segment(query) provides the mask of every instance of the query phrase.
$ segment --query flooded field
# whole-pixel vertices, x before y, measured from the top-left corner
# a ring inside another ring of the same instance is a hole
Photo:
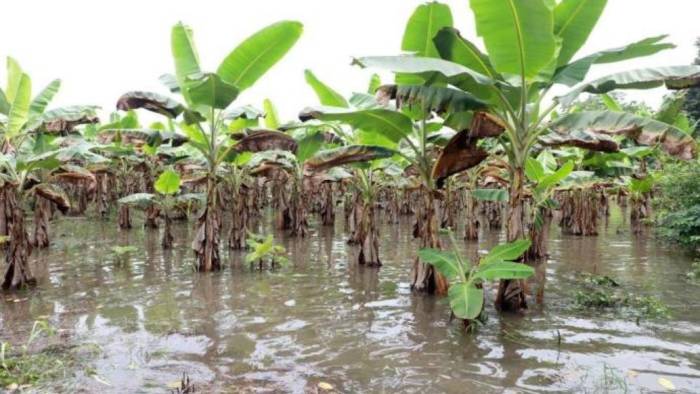
[[[230,254],[225,272],[206,274],[192,273],[188,224],[176,227],[177,248],[170,253],[160,250],[157,231],[137,229],[120,233],[114,223],[65,218],[54,224],[55,242],[49,251],[35,254],[39,288],[2,297],[2,338],[11,341],[26,337],[35,320],[45,319],[58,330],[62,343],[93,346],[98,349],[86,363],[91,368],[74,371],[51,387],[80,392],[163,392],[185,372],[201,389],[229,392],[313,392],[321,381],[341,392],[461,392],[660,391],[659,378],[669,379],[679,391],[694,392],[700,385],[700,306],[697,287],[683,278],[691,262],[686,256],[648,236],[632,236],[616,211],[599,237],[569,237],[552,230],[549,263],[540,264],[531,291],[545,283],[544,304],[531,306],[526,316],[498,315],[492,307],[493,293],[487,303],[488,321],[474,334],[465,334],[457,322],[449,323],[449,308],[444,299],[412,294],[409,288],[410,265],[416,246],[410,236],[410,218],[404,218],[401,225],[382,227],[381,250],[384,266],[378,270],[353,265],[355,249],[345,244],[342,219],[333,228],[318,226],[307,239],[278,238],[290,253],[290,264],[273,272],[256,270],[241,262],[241,254]],[[656,296],[671,309],[671,319],[640,319],[614,311],[582,310],[573,304],[577,275],[580,271],[614,276],[628,291]],[[499,233],[484,233],[482,244],[464,243],[467,255],[472,255],[498,241]],[[130,245],[139,248],[121,263],[109,252],[113,245]]]

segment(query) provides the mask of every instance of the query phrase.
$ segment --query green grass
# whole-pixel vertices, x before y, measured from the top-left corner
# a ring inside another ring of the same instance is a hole
[[[24,389],[41,385],[72,376],[74,371],[89,369],[84,360],[90,357],[94,351],[94,347],[84,346],[68,346],[56,344],[45,346],[38,350],[34,350],[32,345],[40,338],[50,339],[54,334],[53,328],[47,323],[43,321],[36,321],[31,332],[25,343],[15,348],[9,342],[1,342],[0,347],[0,386],[9,390]]]
[[[587,274],[582,274],[579,284],[580,289],[574,293],[574,304],[580,308],[595,309],[615,309],[632,315],[637,317],[656,318],[666,319],[670,317],[670,313],[668,307],[660,300],[656,297],[647,295],[636,295],[623,288],[618,281],[607,276],[602,276]]]

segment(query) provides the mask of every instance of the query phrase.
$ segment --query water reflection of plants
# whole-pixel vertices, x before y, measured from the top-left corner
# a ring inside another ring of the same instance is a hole
[[[663,86],[677,90],[699,85],[700,68],[691,66],[660,67],[618,73],[584,83],[592,67],[646,56],[673,47],[661,36],[576,58],[606,6],[605,0],[530,1],[526,4],[470,0],[478,35],[484,40],[485,53],[455,30],[449,6],[435,2],[418,6],[405,27],[401,56],[357,58],[356,64],[395,72],[394,84],[384,85],[373,75],[368,89],[345,98],[308,70],[304,75],[322,105],[303,110],[299,122],[282,123],[270,99],[263,102],[263,112],[251,106],[233,107],[240,93],[251,87],[294,46],[303,31],[299,22],[282,22],[266,27],[236,47],[214,72],[202,72],[191,29],[181,23],[172,27],[171,44],[175,73],[160,78],[178,99],[152,92],[131,91],[117,99],[118,112],[99,125],[92,107],[46,108],[60,85],[56,80],[32,99],[30,78],[13,59],[8,61],[9,83],[0,98],[2,140],[0,230],[6,257],[4,288],[18,288],[34,282],[27,263],[32,248],[50,245],[48,225],[55,209],[82,216],[91,202],[98,216],[108,218],[115,205],[120,229],[131,229],[130,207],[144,210],[146,227],[163,226],[161,246],[166,249],[173,247],[172,221],[199,209],[192,246],[198,272],[223,269],[220,242],[222,228],[229,226],[228,249],[249,249],[247,261],[272,267],[284,261],[285,252],[271,239],[247,235],[268,208],[275,211],[275,224],[297,238],[309,235],[317,212],[323,225],[333,225],[337,201],[344,201],[349,241],[356,246],[358,264],[381,267],[378,222],[382,212],[395,225],[400,215],[411,215],[421,251],[412,257],[410,284],[414,291],[448,295],[456,317],[471,322],[483,311],[483,283],[500,280],[495,306],[501,311],[520,311],[528,305],[523,281],[533,270],[521,262],[546,259],[549,224],[555,216],[567,235],[596,236],[599,219],[608,212],[609,197],[616,195],[619,203],[628,205],[635,232],[653,220],[652,198],[661,190],[656,209],[667,236],[693,247],[698,239],[696,203],[688,193],[695,189],[693,164],[677,164],[676,159],[693,160],[697,153],[690,120],[680,111],[683,95],[672,95],[658,111],[626,105],[607,93],[620,90]],[[456,252],[441,251],[440,229],[465,224],[465,239],[477,240],[482,222],[499,229],[504,207],[507,244],[499,246],[473,266]],[[575,298],[584,306],[639,304],[651,312],[662,310],[649,299],[623,299],[591,288]],[[140,109],[157,114],[159,120],[144,128],[138,118]],[[30,238],[24,218],[33,210],[35,231]],[[583,93],[599,95],[600,103],[577,102]],[[553,98],[554,87],[573,88],[567,93]],[[492,254],[507,249],[513,252],[496,261]],[[676,170],[693,179],[679,181]]]

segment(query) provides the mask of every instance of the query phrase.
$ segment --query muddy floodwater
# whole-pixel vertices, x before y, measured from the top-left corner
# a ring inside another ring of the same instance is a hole
[[[334,227],[324,227],[312,220],[309,237],[297,240],[275,232],[276,240],[288,249],[290,264],[271,272],[252,269],[242,262],[242,254],[226,252],[227,262],[224,272],[205,274],[192,273],[191,224],[181,223],[175,227],[176,248],[170,252],[161,251],[158,230],[118,231],[115,222],[63,217],[52,223],[52,248],[32,254],[39,283],[35,290],[2,296],[0,330],[3,340],[25,339],[35,320],[44,319],[56,328],[65,344],[94,344],[100,350],[87,362],[92,369],[74,371],[50,387],[52,391],[79,392],[162,392],[185,371],[203,392],[316,392],[319,382],[329,383],[339,392],[458,392],[462,393],[541,392],[663,392],[659,379],[667,379],[681,392],[700,392],[700,286],[684,278],[693,260],[681,251],[648,235],[633,236],[617,208],[607,225],[601,220],[599,237],[565,236],[553,224],[549,245],[551,257],[546,264],[540,264],[529,288],[534,293],[544,284],[543,304],[532,302],[526,316],[499,315],[493,310],[494,285],[489,288],[487,306],[488,321],[474,334],[465,334],[457,322],[449,322],[449,307],[444,299],[412,294],[409,288],[411,265],[419,243],[411,238],[411,217],[404,217],[400,225],[382,225],[380,252],[384,266],[378,270],[355,266],[355,248],[347,245],[341,213]],[[625,291],[658,297],[671,310],[671,319],[641,319],[618,311],[579,310],[573,303],[580,271],[616,277]],[[461,244],[470,257],[498,243],[502,233],[482,231],[482,241]],[[124,262],[117,262],[109,250],[114,245],[138,247]]]

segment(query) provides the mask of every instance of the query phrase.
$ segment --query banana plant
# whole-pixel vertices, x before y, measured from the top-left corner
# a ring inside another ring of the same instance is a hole
[[[628,178],[625,186],[629,196],[631,207],[630,217],[633,231],[637,233],[641,232],[641,227],[643,220],[652,218],[651,194],[655,185],[656,177],[654,174],[645,174],[645,176],[639,179],[632,177]]]
[[[277,209],[279,228],[290,228],[290,235],[304,237],[308,231],[307,215],[308,211],[308,199],[307,194],[321,183],[329,180],[329,171],[336,167],[390,157],[394,152],[381,146],[365,145],[347,145],[335,148],[325,148],[323,135],[316,126],[303,126],[297,130],[298,140],[285,133],[274,131],[257,131],[242,139],[235,148],[239,151],[256,152],[249,165],[253,167],[274,168],[278,170],[278,176],[283,176],[282,182],[290,186],[279,193],[282,197]],[[289,194],[285,194],[288,188]]]
[[[482,111],[488,108],[488,103],[468,92],[441,85],[423,85],[383,86],[376,89],[378,105],[351,108],[319,107],[305,111],[308,116],[321,120],[345,123],[358,130],[379,144],[397,151],[419,175],[421,187],[421,196],[416,219],[416,234],[421,240],[422,247],[440,248],[437,198],[442,198],[439,190],[449,177],[477,165],[489,155],[477,142],[485,136],[502,133],[503,128],[493,117],[485,113],[476,117],[475,111]],[[453,26],[450,8],[435,1],[418,7],[407,23],[402,42],[402,49],[418,56],[435,56],[438,52],[431,38],[440,28]],[[432,266],[424,263],[417,256],[413,265],[411,288],[417,291],[442,294],[447,294],[448,282]],[[430,138],[442,130],[445,125],[458,132],[442,147]],[[424,77],[407,69],[397,73],[396,79],[400,84],[414,83]],[[471,136],[464,130],[460,129],[460,124],[472,124],[482,135],[476,132]],[[459,118],[449,124],[439,115],[446,115],[453,112],[460,113]],[[427,77],[431,82],[435,78]]]
[[[429,248],[423,248],[418,252],[422,259],[433,266],[450,281],[448,296],[450,308],[453,316],[464,321],[465,327],[470,327],[477,318],[483,313],[484,305],[484,290],[483,285],[489,281],[506,279],[513,280],[522,280],[531,277],[534,273],[534,268],[517,262],[530,246],[530,240],[520,240],[496,246],[487,254],[479,259],[478,263],[473,264],[460,253],[454,236],[450,230],[450,239],[452,243],[452,251],[447,251]]]
[[[558,107],[570,104],[583,93],[602,94],[625,89],[645,89],[664,86],[675,91],[700,85],[700,66],[677,66],[637,69],[613,74],[583,83],[592,67],[650,55],[675,46],[665,41],[666,36],[651,37],[622,47],[606,50],[577,58],[577,54],[589,37],[605,8],[608,0],[565,0],[558,2],[547,0],[470,0],[477,34],[483,41],[485,52],[434,13],[426,13],[427,26],[445,25],[434,35],[434,28],[424,31],[423,39],[435,48],[435,52],[412,51],[409,55],[356,58],[355,63],[363,67],[393,71],[399,75],[409,74],[423,86],[452,86],[457,92],[468,92],[488,104],[483,111],[496,118],[504,131],[488,136],[498,139],[509,159],[510,186],[506,227],[508,241],[524,237],[525,164],[530,153],[542,137],[551,133],[565,137],[576,130],[586,132],[597,138],[604,138],[608,135],[625,135],[641,144],[661,143],[670,153],[685,158],[696,157],[694,140],[674,126],[638,115],[608,111],[598,111],[569,114],[553,121],[550,116]],[[528,306],[519,281],[502,281],[496,301],[500,309],[517,311]],[[449,108],[446,121],[460,126],[473,137],[470,124],[459,120],[466,118],[458,108]],[[553,97],[552,88],[558,85],[573,87],[568,93]],[[589,149],[603,148],[614,151],[620,148],[609,144],[592,144]]]
[[[255,234],[250,234],[248,238],[248,246],[251,252],[246,255],[245,260],[248,263],[252,265],[257,262],[259,270],[262,270],[265,261],[269,261],[272,270],[277,264],[286,265],[288,262],[287,254],[285,248],[279,245],[275,245],[273,237],[272,233],[265,237]]]
[[[106,215],[108,202],[104,201],[109,193],[107,183],[113,181],[117,197],[121,198],[137,192],[153,193],[154,178],[168,166],[188,157],[187,152],[182,152],[187,141],[186,136],[176,132],[171,119],[167,119],[167,125],[160,122],[153,123],[147,128],[142,128],[135,110],[129,110],[123,116],[119,113],[112,114],[110,123],[100,126],[96,132],[96,139],[103,144],[99,147],[111,161],[110,165],[98,168],[99,187],[97,191],[98,209],[102,216]],[[118,227],[124,230],[132,227],[129,205],[121,204],[118,211]],[[159,215],[155,206],[146,210],[145,215],[144,227],[158,229],[157,219]]]
[[[222,218],[219,197],[220,186],[222,181],[220,171],[224,162],[229,160],[236,144],[227,133],[227,110],[243,90],[251,87],[292,48],[302,34],[303,27],[299,22],[283,21],[266,27],[245,40],[225,57],[215,72],[202,72],[191,29],[180,22],[174,26],[171,35],[171,45],[175,68],[175,75],[165,74],[160,80],[173,91],[181,94],[184,103],[156,93],[132,92],[125,94],[119,101],[120,110],[142,108],[179,120],[179,125],[189,139],[188,144],[199,153],[206,163],[206,203],[198,219],[198,229],[192,244],[199,271],[219,270],[222,266],[219,254],[220,231]]]
[[[502,128],[487,114],[474,115],[472,111],[485,108],[485,103],[468,93],[449,88],[414,86],[405,87],[383,86],[377,90],[378,104],[370,107],[349,109],[329,107],[312,108],[305,110],[304,116],[326,121],[343,123],[358,131],[363,139],[392,150],[406,161],[419,174],[421,193],[421,198],[417,220],[417,233],[423,247],[439,248],[437,199],[442,198],[439,189],[449,177],[466,170],[479,163],[488,156],[488,152],[478,145],[479,133],[485,136]],[[444,123],[434,115],[443,113],[451,108],[459,108],[470,116],[475,134],[472,138],[465,132],[456,133],[443,147],[430,137],[443,129]],[[447,281],[417,257],[414,262],[412,286],[413,290],[446,294],[448,285]]]
[[[70,201],[59,183],[79,179],[90,179],[92,175],[76,166],[66,164],[81,149],[82,145],[73,145],[71,141],[63,141],[65,147],[58,149],[47,135],[57,133],[63,135],[73,132],[77,125],[96,122],[95,107],[66,107],[45,111],[60,86],[60,81],[54,81],[33,98],[31,79],[13,58],[7,58],[8,83],[5,90],[0,89],[0,112],[6,115],[6,120],[0,122],[0,136],[2,143],[0,154],[0,235],[9,237],[5,254],[6,266],[2,283],[3,289],[14,289],[35,283],[28,262],[33,243],[41,247],[48,246],[48,222],[52,203],[65,214],[70,207]],[[25,226],[25,207],[31,197],[37,201],[35,237],[31,241]]]
[[[50,110],[47,109],[54,97],[58,92],[62,82],[58,79],[52,81],[32,98],[32,81],[29,75],[25,73],[17,61],[11,57],[7,57],[7,85],[4,90],[0,88],[0,113],[7,118],[0,121],[0,133],[2,137],[1,153],[6,154],[12,154],[34,133],[40,132],[57,133],[64,135],[73,131],[75,127],[84,124],[96,123],[98,120],[95,112],[98,107],[94,106],[77,106],[61,107]]]
[[[161,242],[162,249],[172,249],[174,238],[172,234],[172,224],[171,213],[180,207],[188,205],[194,202],[199,202],[203,196],[198,194],[180,194],[181,181],[180,176],[176,171],[169,169],[165,169],[159,176],[154,183],[154,189],[156,193],[135,193],[119,199],[119,204],[134,207],[145,211],[155,208],[155,211],[163,218],[164,226]]]
[[[464,187],[466,190],[466,214],[465,233],[464,238],[467,240],[478,240],[478,231],[480,222],[479,217],[479,206],[484,203],[497,204],[507,202],[508,196],[506,190],[499,188],[508,183],[501,176],[505,165],[501,159],[496,159],[489,161],[485,161],[467,170],[466,175],[467,178]],[[490,188],[482,187],[482,183],[492,187]],[[498,189],[492,186],[500,186]]]
[[[552,168],[541,162],[543,161],[529,156],[526,162],[525,175],[530,182],[531,196],[529,237],[533,244],[526,254],[529,259],[540,259],[547,256],[547,252],[546,243],[548,238],[549,218],[550,210],[557,208],[557,203],[554,198],[555,190],[559,183],[569,176],[574,171],[574,163],[569,161],[559,168]],[[540,155],[540,158],[549,157],[545,155]]]
[[[379,235],[375,212],[375,207],[380,189],[375,172],[380,171],[385,164],[383,160],[372,160],[369,156],[364,158],[365,163],[355,165],[352,169],[354,174],[351,185],[357,198],[349,202],[352,206],[348,216],[348,222],[351,233],[348,243],[359,244],[360,250],[357,258],[358,264],[374,267],[378,267],[382,265],[379,252]],[[348,109],[352,108],[359,109],[379,106],[372,95],[379,87],[379,77],[375,75],[371,78],[367,93],[355,93],[348,99],[323,82],[310,70],[305,70],[305,77],[306,81],[316,94],[321,105],[331,107]],[[302,113],[302,119],[321,128],[329,129],[340,139],[345,146],[355,145],[357,150],[361,150],[360,146],[370,146],[378,141],[372,136],[357,128],[345,129],[343,123],[333,121],[318,123],[318,120],[309,120],[307,114]],[[379,145],[387,145],[383,142],[379,141]]]

